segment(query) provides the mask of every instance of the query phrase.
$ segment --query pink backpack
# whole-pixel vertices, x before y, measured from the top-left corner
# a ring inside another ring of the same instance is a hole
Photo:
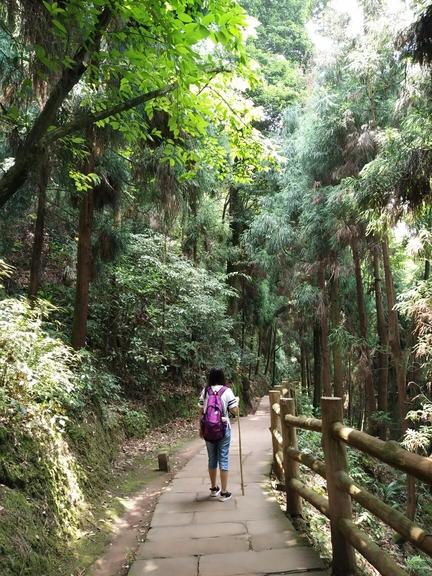
[[[226,424],[222,419],[223,415],[223,406],[221,397],[227,388],[228,387],[222,386],[218,392],[214,392],[212,388],[208,387],[205,394],[208,396],[206,409],[201,419],[201,428],[203,437],[206,441],[214,443],[219,441],[225,436]]]

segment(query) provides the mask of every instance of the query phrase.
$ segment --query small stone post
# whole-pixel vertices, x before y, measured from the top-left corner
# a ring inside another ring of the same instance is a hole
[[[170,471],[169,454],[165,452],[163,453],[159,453],[158,456],[158,460],[159,470],[161,471],[168,472]]]

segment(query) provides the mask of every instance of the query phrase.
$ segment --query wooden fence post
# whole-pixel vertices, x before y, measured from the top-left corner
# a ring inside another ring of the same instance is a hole
[[[322,424],[322,437],[326,468],[327,488],[329,504],[332,547],[333,553],[332,572],[334,576],[352,576],[355,572],[355,560],[354,549],[345,538],[339,527],[339,521],[343,519],[352,521],[352,509],[350,496],[343,491],[338,489],[336,479],[338,473],[343,472],[348,473],[348,465],[345,445],[333,435],[332,429],[335,422],[343,422],[343,402],[342,398],[322,397],[321,402]]]
[[[272,390],[277,391],[280,393],[280,397],[283,397],[284,395],[283,391],[283,387],[280,383],[279,385],[274,386]]]
[[[280,390],[269,390],[270,410],[270,415],[271,423],[270,430],[272,439],[273,455],[273,469],[279,481],[281,481],[283,476],[283,470],[279,464],[276,456],[280,449],[279,443],[275,437],[274,432],[275,431],[281,432],[280,415],[276,414],[272,407],[275,404],[280,404]]]
[[[284,379],[281,383],[281,387],[285,392],[284,397],[293,397],[292,388],[292,387],[289,380],[288,379]]]
[[[285,423],[285,415],[288,414],[295,416],[295,400],[292,398],[280,398],[280,414],[283,442],[283,456],[285,480],[286,498],[286,510],[289,515],[293,517],[300,516],[302,512],[302,503],[300,495],[292,488],[291,480],[297,480],[299,471],[299,463],[288,457],[288,448],[298,449],[296,428]]]

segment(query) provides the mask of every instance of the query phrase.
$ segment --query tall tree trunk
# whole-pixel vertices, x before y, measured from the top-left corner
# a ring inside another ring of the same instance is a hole
[[[334,383],[334,392],[336,397],[344,398],[344,388],[343,384],[344,380],[344,374],[342,357],[341,344],[339,339],[335,338],[332,344],[333,363]],[[341,321],[340,314],[339,280],[334,274],[330,282],[330,302],[331,322],[333,329],[337,330],[340,326]]]
[[[229,210],[230,220],[229,224],[231,233],[231,244],[234,250],[240,246],[240,240],[242,231],[241,216],[241,212],[242,204],[239,189],[235,186],[231,185],[229,192]],[[234,258],[232,256],[227,263],[227,268],[228,282],[239,294],[241,289],[240,280],[238,276],[239,268],[237,262],[238,260],[238,256]],[[239,298],[235,296],[230,299],[229,306],[229,315],[235,319],[239,311]]]
[[[405,431],[407,427],[406,416],[408,409],[408,404],[406,390],[406,367],[405,356],[401,347],[398,314],[395,308],[396,303],[395,298],[388,243],[388,239],[386,235],[382,242],[382,249],[387,299],[388,317],[388,339],[392,355],[397,384],[399,413],[401,430]]]
[[[305,392],[307,388],[307,378],[306,355],[306,348],[303,336],[303,331],[301,328],[299,331],[300,357],[301,379],[301,383],[302,391]]]
[[[370,351],[367,341],[367,319],[363,285],[361,267],[361,263],[358,240],[354,235],[351,240],[351,247],[353,259],[356,283],[356,292],[359,321],[360,336],[362,340],[361,353],[364,360],[365,384],[365,415],[369,432],[373,433],[373,426],[371,420],[371,415],[375,412],[376,408],[375,394]]]
[[[424,382],[422,376],[422,365],[417,356],[415,349],[418,342],[418,333],[416,329],[416,322],[413,320],[412,325],[408,339],[408,346],[406,346],[410,349],[411,361],[411,373],[407,380],[415,382],[420,387]],[[426,281],[430,278],[430,261],[426,258],[424,264],[423,280]]]
[[[305,363],[306,361],[306,372],[307,390],[307,394],[308,398],[311,398],[311,383],[312,379],[311,374],[310,360],[309,353],[309,346],[306,346],[305,350],[306,352]]]
[[[353,420],[353,398],[352,381],[351,358],[351,347],[349,347],[348,352],[348,388],[348,419],[350,424],[352,424]]]
[[[313,334],[313,343],[314,365],[314,375],[313,380],[314,384],[313,397],[313,404],[315,408],[320,408],[320,403],[322,387],[322,369],[321,346],[321,327],[319,321],[317,320],[314,325]]]
[[[243,358],[246,342],[246,317],[245,294],[245,281],[243,277],[241,280],[241,304],[242,308],[241,315],[242,320],[241,321],[241,361]]]
[[[267,332],[269,336],[267,343],[267,353],[266,364],[264,373],[265,377],[268,373],[270,366],[272,355],[273,350],[274,334],[274,330],[273,325],[272,325],[268,327]]]
[[[321,293],[320,313],[319,311],[321,330],[321,344],[322,366],[322,391],[324,396],[332,396],[332,391],[330,379],[330,364],[329,343],[328,310],[326,289],[325,282],[325,265],[321,263],[318,274],[318,283]]]
[[[79,234],[78,246],[77,269],[74,316],[72,332],[72,345],[75,349],[79,349],[85,346],[86,341],[89,298],[89,290],[91,277],[92,263],[92,244],[93,212],[94,208],[93,203],[93,190],[87,190],[82,196],[80,203]]]
[[[40,163],[38,174],[38,180],[37,184],[38,190],[38,198],[37,215],[35,227],[30,271],[29,298],[32,303],[37,298],[40,282],[41,264],[44,240],[45,223],[46,203],[47,189],[49,178],[49,163],[46,157]]]
[[[273,339],[272,362],[272,387],[273,389],[276,384],[276,363],[277,341],[277,323],[275,320],[274,325],[274,335]]]
[[[255,375],[258,375],[259,371],[260,364],[261,346],[262,342],[261,329],[258,325],[257,334],[258,341],[257,356],[255,368]]]
[[[395,305],[396,304],[389,252],[388,237],[385,233],[382,243],[383,262],[384,266],[388,309],[389,337],[389,343],[392,355],[398,393],[398,402],[400,421],[400,427],[404,434],[408,428],[408,422],[406,418],[408,411],[408,400],[406,390],[406,358],[401,346],[398,315]],[[414,519],[416,511],[416,481],[414,477],[407,475],[406,483],[407,499],[407,515],[409,519]]]
[[[371,248],[373,263],[375,297],[377,320],[377,329],[380,349],[378,353],[378,410],[384,413],[388,412],[388,375],[389,371],[388,342],[388,328],[385,316],[381,282],[380,251],[380,246],[376,245]],[[387,427],[385,422],[378,423],[378,430],[380,438],[384,440],[387,438]]]
[[[249,363],[248,377],[248,381],[250,382],[252,378],[253,362],[252,357],[253,359],[254,343],[254,339],[255,341],[254,334],[253,332],[250,339],[250,357],[251,359]]]
[[[92,271],[92,240],[94,205],[94,193],[92,188],[82,193],[79,205],[79,229],[77,263],[77,272],[74,313],[72,332],[72,346],[77,350],[84,347],[86,343],[89,300],[89,293]],[[93,129],[89,129],[87,133],[90,151],[85,170],[87,174],[94,173],[96,161],[96,149]]]
[[[121,202],[120,198],[117,198],[115,202],[114,207],[113,219],[114,227],[119,228],[121,225],[122,221],[122,217]]]

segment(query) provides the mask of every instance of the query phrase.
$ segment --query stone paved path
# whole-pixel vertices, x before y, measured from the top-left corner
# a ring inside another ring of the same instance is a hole
[[[205,447],[187,464],[166,489],[157,504],[147,539],[138,550],[137,557],[128,576],[261,576],[293,574],[300,576],[324,576],[326,572],[316,552],[298,537],[292,524],[285,516],[274,499],[266,490],[265,485],[270,469],[271,447],[268,398],[264,398],[255,414],[241,419],[245,496],[241,496],[237,424],[233,428],[230,469],[230,489],[234,497],[228,502],[220,502],[216,499],[209,499],[207,467],[207,457]]]

